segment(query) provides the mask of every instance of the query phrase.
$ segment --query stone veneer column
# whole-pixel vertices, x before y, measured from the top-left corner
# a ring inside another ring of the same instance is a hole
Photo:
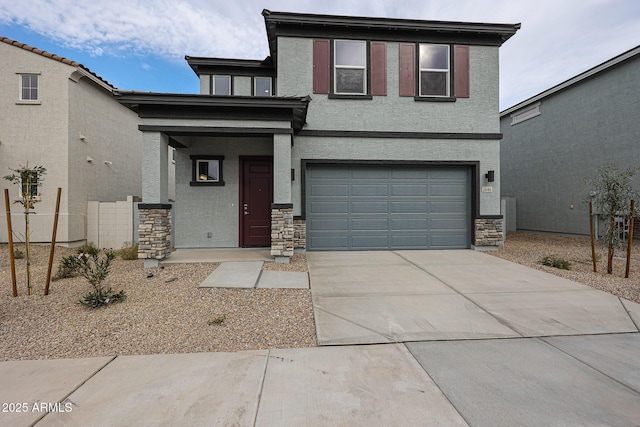
[[[479,249],[497,249],[498,247],[503,245],[503,216],[497,216],[495,217],[488,217],[475,219],[475,239],[474,246]]]
[[[158,266],[160,260],[164,259],[171,254],[171,204],[144,204],[142,203],[138,205],[139,213],[139,239],[138,258],[144,259],[144,267],[146,268]]]
[[[306,250],[306,221],[301,219],[294,219],[293,223],[294,229],[294,250],[299,249]]]
[[[283,204],[277,204],[273,203],[271,213],[271,255],[274,256],[276,262],[289,263],[289,258],[293,255],[294,249],[294,232],[293,209],[293,204],[289,203]]]

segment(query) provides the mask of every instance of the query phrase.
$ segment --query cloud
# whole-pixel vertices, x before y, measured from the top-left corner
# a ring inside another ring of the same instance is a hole
[[[107,3],[95,1],[80,2],[67,0],[32,0],[28,9],[16,4],[0,3],[0,23],[20,25],[45,36],[67,47],[78,49],[97,55],[111,55],[148,54],[169,59],[182,60],[185,54],[197,56],[237,56],[239,51],[251,56],[266,56],[267,50],[263,26],[245,25],[211,7],[200,7],[187,1],[171,1],[111,0]]]
[[[522,22],[522,29],[502,47],[500,52],[501,108],[506,108],[562,82],[637,45],[640,32],[640,2],[633,0],[540,0],[533,1],[495,0],[372,0],[366,1],[318,0],[102,0],[30,0],[28,9],[16,1],[0,0],[0,24],[11,24],[23,26],[64,46],[81,50],[97,56],[151,56],[158,59],[181,62],[185,55],[260,59],[269,54],[261,9],[307,13],[390,17],[412,19],[510,23]]]

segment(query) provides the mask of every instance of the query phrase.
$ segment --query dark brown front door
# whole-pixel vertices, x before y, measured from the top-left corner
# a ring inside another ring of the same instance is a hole
[[[271,246],[271,205],[273,201],[273,159],[269,157],[240,157],[240,163],[241,181],[242,185],[240,191],[240,246]]]

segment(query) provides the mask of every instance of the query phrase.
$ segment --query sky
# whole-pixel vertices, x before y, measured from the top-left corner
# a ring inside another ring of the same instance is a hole
[[[0,35],[79,62],[118,88],[125,90],[182,93],[199,93],[198,79],[184,59],[184,55],[248,59],[263,59],[269,54],[264,22],[261,12],[265,8],[274,11],[451,21],[522,24],[522,28],[500,48],[500,109],[504,110],[632,48],[640,45],[640,0],[293,0],[83,0],[31,0],[27,3],[11,0],[0,0]]]

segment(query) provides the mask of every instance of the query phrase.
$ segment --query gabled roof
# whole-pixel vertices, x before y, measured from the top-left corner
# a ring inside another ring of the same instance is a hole
[[[276,36],[311,37],[340,37],[385,40],[389,41],[458,43],[500,46],[520,29],[521,24],[500,24],[404,19],[372,17],[362,17],[276,12],[265,9],[262,13],[264,17],[271,54],[275,61],[277,51]]]
[[[590,69],[567,80],[517,104],[504,110],[500,113],[500,117],[509,115],[527,106],[568,88],[597,75],[617,65],[640,55],[640,45],[639,45]]]
[[[117,89],[107,81],[80,63],[40,49],[31,46],[11,39],[6,37],[0,36],[0,42],[2,42],[31,52],[52,60],[57,61],[70,66],[76,67],[81,70],[81,74],[90,78],[106,89],[112,91]]]

